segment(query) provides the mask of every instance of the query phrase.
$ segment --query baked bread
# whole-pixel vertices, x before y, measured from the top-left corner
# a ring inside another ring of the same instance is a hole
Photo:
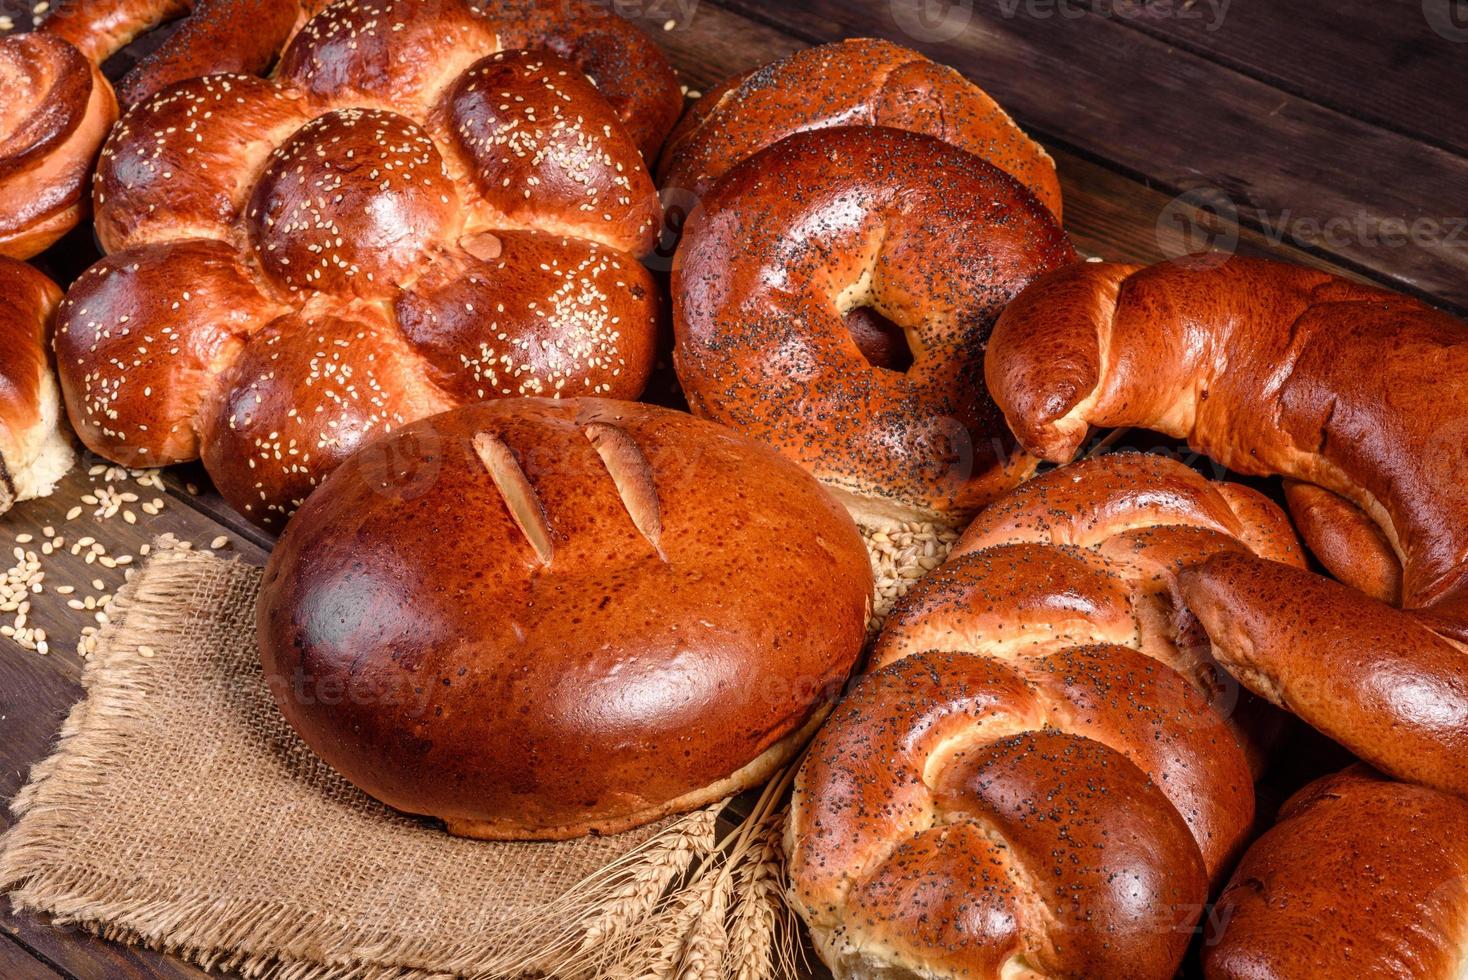
[[[1361,509],[1337,494],[1316,485],[1288,479],[1284,483],[1285,499],[1295,523],[1309,550],[1330,574],[1342,582],[1372,597],[1394,605],[1400,605],[1402,594],[1402,565],[1381,528]]]
[[[119,98],[125,108],[177,81],[213,72],[264,72],[303,19],[312,0],[87,0],[53,4],[34,32],[0,38],[0,135],[0,254],[23,259],[38,254],[74,227],[89,210],[91,172],[106,134],[117,119]],[[102,63],[148,29],[181,16],[185,20],[161,46],[141,59],[114,90],[100,70]]]
[[[985,552],[986,559],[964,578],[981,588],[983,601],[961,619],[1001,648],[1061,634],[1071,642],[1107,643],[1132,647],[1171,667],[1189,681],[1234,732],[1257,780],[1280,731],[1282,716],[1220,668],[1211,653],[1209,639],[1178,593],[1178,574],[1218,554],[1255,555],[1303,569],[1306,560],[1287,516],[1268,498],[1242,484],[1209,480],[1178,461],[1157,455],[1121,451],[1086,459],[1029,481],[981,512],[949,554],[952,568],[970,553]],[[958,592],[906,613],[921,633],[927,620],[950,621]],[[883,641],[907,648],[923,645],[895,622]],[[1218,866],[1222,853],[1205,853],[1210,869]],[[1013,565],[1013,574],[999,575],[993,569]],[[881,645],[874,656],[886,660]]]
[[[1070,459],[1093,425],[1148,427],[1180,438],[1237,472],[1283,475],[1328,491],[1336,498],[1294,496],[1307,538],[1320,544],[1323,562],[1378,596],[1399,599],[1406,612],[1287,566],[1250,556],[1219,555],[1181,578],[1183,596],[1210,636],[1217,659],[1251,689],[1294,712],[1388,774],[1460,792],[1468,788],[1460,761],[1468,744],[1468,690],[1463,683],[1468,623],[1468,330],[1460,321],[1408,297],[1281,263],[1235,257],[1221,263],[1171,263],[1150,267],[1083,264],[1038,281],[1011,304],[995,329],[986,365],[989,386],[1024,447],[1051,460]],[[1389,547],[1399,575],[1387,574],[1380,542],[1367,539],[1359,552],[1343,560],[1332,542],[1343,533],[1362,541],[1361,523],[1369,518]]]
[[[1266,562],[1221,556],[1183,574],[1180,593],[1211,639],[1218,660],[1248,688],[1295,714],[1377,768],[1396,777],[1468,796],[1468,773],[1462,762],[1468,755],[1468,647],[1451,639],[1431,617],[1399,610],[1320,576]]]
[[[1220,925],[1204,937],[1203,960],[1207,980],[1301,980],[1354,976],[1385,980],[1450,980],[1461,976],[1468,891],[1468,801],[1430,789],[1389,781],[1360,766],[1309,784],[1283,806],[1279,823],[1250,848],[1217,902],[1212,920]]]
[[[63,422],[59,390],[50,364],[48,332],[62,292],[48,278],[25,263],[0,257],[0,514],[10,509],[16,502],[48,495],[75,462],[69,432]]]
[[[117,97],[126,109],[168,86],[193,77],[220,72],[256,74],[265,72],[310,12],[325,5],[328,0],[87,0],[54,4],[36,30],[72,43],[93,65],[99,65],[147,31],[167,21],[182,20],[163,43],[137,61],[117,85]]]
[[[975,156],[924,135],[881,127],[845,127],[795,134],[727,173],[689,224],[674,263],[675,366],[692,411],[768,442],[812,472],[866,521],[926,519],[958,523],[1032,472],[1035,460],[1014,452],[1013,442],[980,380],[987,333],[1004,305],[1033,278],[1072,262],[1076,254],[1051,215],[1024,186]]]
[[[89,448],[130,465],[161,465],[200,458],[225,499],[257,524],[277,527],[321,479],[361,443],[415,419],[489,397],[568,394],[637,397],[651,370],[660,314],[659,292],[636,258],[654,243],[660,205],[638,148],[657,144],[679,92],[665,61],[634,27],[593,6],[555,2],[509,5],[485,15],[463,1],[339,0],[306,24],[286,51],[272,80],[217,74],[169,88],[128,113],[104,149],[96,181],[97,233],[110,254],[72,286],[57,331],[58,366],[72,419]],[[589,81],[582,69],[641,67]]]
[[[118,108],[112,89],[96,65],[65,41],[40,32],[0,37],[0,134],[0,255],[23,260],[40,253],[76,225],[89,208],[88,190],[92,167],[105,135],[117,118]]]
[[[946,563],[916,583],[887,620],[870,659],[874,670],[822,728],[796,780],[787,844],[794,902],[835,977],[937,976],[1173,977],[1208,894],[1210,881],[1221,881],[1250,833],[1255,802],[1247,757],[1225,719],[1240,721],[1236,704],[1198,653],[1174,594],[1177,571],[1214,553],[1257,552],[1303,562],[1283,512],[1241,485],[1209,482],[1177,461],[1119,453],[1083,461],[1034,479],[980,513]]]
[[[1053,160],[988,95],[951,68],[933,62],[914,51],[881,39],[860,38],[809,48],[736,77],[706,94],[691,108],[669,138],[659,165],[659,183],[666,192],[691,203],[702,199],[724,174],[756,152],[798,132],[848,125],[882,126],[924,133],[977,155],[1022,183],[1060,220],[1061,194]]]
[[[496,839],[545,839],[614,832],[721,799],[762,782],[801,746],[841,688],[862,646],[873,589],[868,555],[853,522],[806,473],[755,442],[682,413],[638,404],[590,399],[509,399],[467,407],[408,426],[364,448],[335,472],[289,524],[267,566],[259,606],[259,637],[265,673],[287,719],[321,757],[371,795],[401,810],[442,818],[453,833]]]
[[[1468,583],[1468,493],[1463,448],[1468,442],[1468,331],[1460,321],[1408,297],[1283,263],[1236,257],[1220,264],[1166,263],[1150,267],[1097,263],[1075,266],[1037,283],[1018,298],[996,326],[985,368],[990,387],[1022,444],[1049,460],[1071,459],[1091,426],[1141,426],[1177,436],[1239,473],[1283,475],[1330,490],[1372,516],[1404,566],[1403,602],[1414,609],[1438,602]]]

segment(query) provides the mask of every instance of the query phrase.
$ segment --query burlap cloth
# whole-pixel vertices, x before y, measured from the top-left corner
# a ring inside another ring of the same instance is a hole
[[[699,903],[733,909],[739,887],[751,892],[729,932],[747,948],[720,973],[768,976],[782,959],[755,947],[771,943],[779,891],[773,845],[767,847],[771,870],[750,862],[673,908],[665,904],[683,874],[715,852],[715,807],[624,835],[550,844],[493,844],[453,838],[433,824],[396,813],[365,796],[318,760],[288,729],[265,688],[254,649],[254,605],[261,573],[246,563],[162,547],[111,607],[113,615],[84,674],[85,698],[70,712],[54,755],[34,768],[31,780],[11,804],[20,820],[0,843],[0,886],[17,906],[112,938],[165,950],[203,965],[292,980],[513,976],[529,972],[618,974],[597,951],[646,941],[658,927],[700,919]],[[865,532],[877,571],[879,616],[904,588],[945,555],[953,537],[917,527],[892,534]],[[657,941],[652,951],[678,975],[676,941]],[[763,830],[778,840],[778,813],[769,808]]]

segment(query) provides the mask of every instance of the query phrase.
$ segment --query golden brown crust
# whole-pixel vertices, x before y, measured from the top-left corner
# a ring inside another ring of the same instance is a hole
[[[1463,479],[1461,447],[1468,436],[1468,331],[1461,322],[1408,297],[1346,281],[1315,270],[1235,256],[1222,264],[1167,263],[1147,268],[1090,263],[1054,274],[1020,295],[996,325],[986,368],[989,385],[1022,444],[1048,459],[1070,459],[1090,426],[1143,426],[1180,437],[1239,473],[1288,475],[1338,493],[1372,515],[1404,561],[1404,601],[1411,607],[1427,606],[1468,582],[1468,480]]]
[[[1284,806],[1279,824],[1252,846],[1217,902],[1214,920],[1222,925],[1202,946],[1207,980],[1293,980],[1301,978],[1354,976],[1402,980],[1460,976],[1468,915],[1468,802],[1434,790],[1388,781],[1359,766],[1308,785]]]
[[[1220,554],[1199,567],[1184,572],[1179,583],[1183,599],[1205,628],[1220,662],[1251,689],[1292,712],[1382,771],[1408,780],[1468,795],[1468,773],[1462,765],[1468,742],[1468,652],[1431,631],[1419,619],[1315,574],[1249,556]]]
[[[1241,485],[1209,480],[1170,458],[1140,453],[1114,453],[1086,459],[1029,481],[981,512],[955,546],[949,562],[972,580],[957,607],[940,614],[913,600],[890,620],[873,656],[886,663],[888,643],[899,649],[950,648],[931,636],[907,639],[905,622],[966,623],[965,642],[998,652],[1039,644],[1103,642],[1132,646],[1172,667],[1192,683],[1233,730],[1245,750],[1251,771],[1260,775],[1281,720],[1277,711],[1245,689],[1220,668],[1195,620],[1177,596],[1177,574],[1219,552],[1254,553],[1303,568],[1305,558],[1284,513],[1265,497]],[[968,566],[957,560],[982,555],[981,562]]]
[[[1061,193],[1053,162],[988,95],[948,67],[935,64],[918,53],[881,39],[859,38],[806,49],[742,75],[704,95],[670,139],[659,166],[659,185],[703,198],[725,173],[757,152],[797,132],[847,125],[885,126],[927,134],[979,156],[1025,185],[1059,220],[1061,213]]]
[[[1096,264],[1064,270],[1036,283],[1009,306],[995,330],[986,367],[989,384],[1023,445],[1051,459],[1069,458],[1092,426],[1146,426],[1181,438],[1233,469],[1250,474],[1280,474],[1312,485],[1316,511],[1303,510],[1306,528],[1327,567],[1378,595],[1397,594],[1410,616],[1297,570],[1242,556],[1219,556],[1186,578],[1188,603],[1207,627],[1217,658],[1255,692],[1286,705],[1390,774],[1435,785],[1465,786],[1455,763],[1468,736],[1468,702],[1461,679],[1468,631],[1468,484],[1463,447],[1468,440],[1468,331],[1461,322],[1416,300],[1299,267],[1235,257],[1221,263],[1171,263],[1145,268]],[[1380,535],[1370,533],[1351,507],[1369,516]]]
[[[151,28],[180,17],[184,19],[162,45],[139,60],[118,85],[118,98],[127,109],[174,83],[198,76],[221,72],[257,74],[267,70],[310,8],[321,6],[325,0],[90,0],[84,3],[55,3],[37,29],[75,45],[89,60],[98,65]]]
[[[60,39],[35,33],[0,38],[0,91],[7,93],[0,101],[0,255],[23,259],[38,254],[70,230],[87,211],[90,173],[102,140],[117,116],[117,105],[111,88],[95,65],[87,61],[75,48]]]
[[[1188,926],[1208,891],[1204,865],[1185,821],[1137,761],[1169,752],[1153,743],[1161,719],[1177,711],[1198,719],[1210,716],[1187,686],[1160,666],[1128,649],[1101,646],[1075,648],[1035,659],[1006,661],[960,653],[917,653],[864,677],[819,733],[797,778],[787,839],[794,901],[812,933],[818,951],[837,976],[906,973],[998,978],[1025,967],[1042,976],[1167,978],[1174,975],[1188,942]]]
[[[56,284],[26,263],[0,257],[0,512],[7,510],[17,501],[48,494],[73,461],[69,435],[61,420],[60,400],[49,357],[48,332],[62,295]]]
[[[842,685],[861,647],[871,596],[870,560],[851,520],[805,473],[754,442],[683,414],[636,404],[586,399],[515,399],[467,407],[410,425],[353,456],[299,512],[271,558],[258,610],[262,657],[283,711],[310,746],[361,788],[397,808],[447,819],[453,827],[492,837],[562,837],[654,818],[673,800],[687,807],[751,786],[799,746],[791,738]],[[364,696],[324,698],[315,693],[338,689]]]
[[[1402,568],[1389,540],[1365,512],[1341,496],[1309,483],[1287,479],[1284,486],[1286,500],[1293,518],[1312,554],[1337,579],[1378,600],[1392,604],[1401,603]]]
[[[637,145],[647,134],[642,109],[660,118],[658,78],[620,78],[605,95],[585,79],[579,59],[611,64],[597,29],[625,41],[632,26],[576,4],[540,3],[520,21],[498,6],[487,16],[463,1],[341,0],[307,22],[286,51],[274,79],[219,74],[174,85],[128,113],[104,149],[96,183],[98,236],[112,254],[75,287],[60,325],[59,363],[70,403],[87,444],[110,458],[203,459],[226,499],[257,523],[278,526],[331,468],[368,439],[436,411],[484,398],[557,394],[637,397],[650,375],[663,306],[650,274],[635,258],[652,247],[660,220],[658,200]],[[179,391],[162,435],[149,402],[158,391]],[[627,62],[657,76],[667,65],[629,48]],[[564,51],[503,50],[520,38]],[[629,111],[640,119],[637,129],[621,122]]]
[[[1085,460],[1034,478],[980,513],[946,562],[916,583],[890,614],[870,656],[874,671],[836,711],[817,739],[798,779],[789,832],[792,886],[822,956],[837,976],[882,976],[884,970],[1000,978],[1024,967],[1042,976],[1171,976],[1181,949],[1175,932],[1189,930],[1201,908],[1179,910],[1164,899],[1222,881],[1252,830],[1254,799],[1250,761],[1231,725],[1258,735],[1266,704],[1236,704],[1175,593],[1179,572],[1215,554],[1248,554],[1250,545],[1304,563],[1287,521],[1276,505],[1235,485],[1208,481],[1173,459],[1120,452]],[[1116,893],[1093,892],[1095,874],[1145,889],[1154,915],[1176,914],[1172,929],[1129,931]],[[988,759],[1028,740],[1029,769],[1001,778]],[[998,801],[1011,785],[1031,803],[1017,827]],[[1053,889],[1087,902],[1088,925],[1074,923]],[[1066,864],[1075,845],[1091,848],[1088,857]]]
[[[873,516],[915,515],[957,522],[1028,475],[1034,461],[1017,453],[979,379],[988,329],[1009,298],[1035,277],[1075,259],[1070,243],[1045,209],[1011,178],[977,158],[927,136],[887,128],[847,127],[797,134],[755,156],[726,175],[690,223],[674,265],[675,366],[693,411],[767,441]],[[875,345],[863,349],[847,316],[873,309],[902,330],[913,359],[906,371],[874,364]]]

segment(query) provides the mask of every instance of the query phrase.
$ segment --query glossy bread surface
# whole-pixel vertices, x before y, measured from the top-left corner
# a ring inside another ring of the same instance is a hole
[[[322,757],[372,795],[402,810],[442,817],[459,832],[492,837],[558,837],[612,831],[720,798],[754,783],[797,747],[788,739],[819,715],[850,671],[863,641],[872,588],[868,555],[851,520],[808,475],[754,442],[682,413],[613,401],[528,399],[485,403],[418,422],[365,448],[338,470],[291,522],[268,566],[258,614],[263,662],[286,717]]]
[[[990,164],[931,137],[890,128],[844,127],[796,134],[742,163],[722,179],[688,226],[674,265],[675,366],[693,411],[772,444],[849,499],[858,513],[874,518],[961,520],[1032,472],[1034,460],[1018,453],[981,381],[987,333],[1007,302],[1033,279],[1076,258],[1061,228],[1030,192]],[[910,365],[890,359],[885,335],[911,355]]]
[[[661,209],[640,149],[660,139],[680,96],[665,61],[634,27],[590,4],[543,1],[484,12],[463,0],[339,0],[302,26],[270,79],[219,73],[165,89],[127,113],[104,148],[96,182],[97,234],[110,254],[72,287],[58,325],[58,364],[74,424],[91,449],[129,465],[162,465],[200,457],[227,501],[256,523],[277,528],[331,469],[367,439],[464,402],[519,395],[638,396],[650,374],[662,303],[650,275],[636,260],[656,237]],[[641,72],[587,79],[600,66]]]

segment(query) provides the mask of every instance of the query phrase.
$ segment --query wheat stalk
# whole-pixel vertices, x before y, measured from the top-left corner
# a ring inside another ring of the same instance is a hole
[[[673,895],[657,917],[650,923],[640,939],[608,975],[612,978],[636,978],[640,980],[673,980],[681,963],[685,945],[690,932],[709,906],[719,879],[718,874],[702,874],[693,882]]]
[[[727,980],[763,980],[769,975],[775,934],[778,898],[776,881],[779,870],[778,856],[773,854],[766,840],[761,846],[752,850],[749,858],[736,870],[735,883],[736,902],[729,929],[729,949],[721,976]]]
[[[779,842],[785,816],[783,802],[801,762],[798,757],[766,784],[749,815],[704,852],[702,861],[683,883],[635,923],[637,928],[620,930],[609,945],[606,932],[595,960],[601,967],[596,974],[615,980],[768,980],[776,976],[794,976],[792,942],[795,934],[781,889],[782,863]]]
[[[676,975],[679,980],[717,980],[728,946],[728,938],[726,917],[734,878],[725,870],[713,877],[704,909],[689,929]]]
[[[672,883],[694,863],[712,850],[718,813],[724,803],[697,812],[685,825],[680,825],[663,841],[640,857],[625,884],[609,896],[606,905],[588,924],[578,951],[587,951],[615,940],[646,919]]]

